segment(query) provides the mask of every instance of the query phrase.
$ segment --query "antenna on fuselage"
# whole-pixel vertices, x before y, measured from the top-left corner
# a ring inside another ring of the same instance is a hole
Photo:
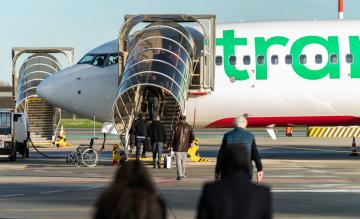
[[[343,20],[344,16],[344,15],[343,8],[344,10],[343,4],[343,0],[338,0],[338,18],[339,20]]]

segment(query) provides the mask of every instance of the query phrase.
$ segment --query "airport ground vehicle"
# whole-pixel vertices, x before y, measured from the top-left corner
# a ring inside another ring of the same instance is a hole
[[[0,113],[0,155],[9,155],[9,161],[16,161],[16,155],[18,151],[22,156],[27,158],[29,157],[28,138],[29,134],[28,127],[28,122],[26,114],[22,113],[15,113],[10,110],[1,110]]]

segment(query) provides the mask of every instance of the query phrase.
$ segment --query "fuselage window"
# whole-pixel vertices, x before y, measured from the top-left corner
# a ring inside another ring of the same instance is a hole
[[[273,65],[277,65],[279,61],[278,59],[278,55],[272,55],[271,58],[271,62]]]
[[[215,61],[217,66],[218,65],[222,65],[222,56],[216,56]]]
[[[301,56],[300,54],[299,60],[301,64],[306,64],[307,63],[307,59],[306,55],[302,54]]]
[[[259,65],[263,65],[265,61],[265,59],[263,55],[259,55],[257,58],[257,62]]]
[[[106,66],[108,66],[113,65],[118,63],[118,54],[110,54],[108,57],[107,61],[106,62]]]
[[[346,57],[346,63],[351,64],[353,63],[353,55],[351,54],[347,54]]]
[[[337,64],[338,62],[338,58],[336,54],[331,54],[330,57],[330,63],[333,64]]]
[[[250,65],[251,60],[249,55],[245,55],[243,58],[243,61],[244,65]]]
[[[321,54],[317,54],[316,56],[315,54],[315,63],[317,64],[321,64],[322,62],[322,55]]]
[[[292,64],[292,56],[290,55],[286,55],[285,58],[285,63],[288,64]]]
[[[236,56],[231,56],[230,55],[229,60],[230,65],[236,65]]]

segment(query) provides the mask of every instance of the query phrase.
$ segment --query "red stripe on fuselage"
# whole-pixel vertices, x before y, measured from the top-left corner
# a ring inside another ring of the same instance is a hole
[[[360,118],[352,116],[301,116],[297,117],[247,117],[248,123],[248,127],[265,127],[270,125],[283,126],[299,125],[314,126],[338,126],[343,125],[347,126],[352,125],[360,125]],[[213,122],[206,126],[206,128],[230,128],[234,126],[234,118],[224,118]]]

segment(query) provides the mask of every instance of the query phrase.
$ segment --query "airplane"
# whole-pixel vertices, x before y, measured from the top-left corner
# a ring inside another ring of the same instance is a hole
[[[248,127],[268,127],[271,136],[271,128],[277,126],[321,126],[360,125],[360,105],[356,98],[360,90],[358,84],[360,80],[360,21],[350,20],[314,21],[288,21],[244,22],[216,24],[215,53],[211,60],[214,64],[214,85],[212,89],[202,90],[189,90],[184,113],[195,128],[228,128],[233,127],[234,118],[240,115],[247,114]],[[95,48],[83,56],[78,63],[59,72],[49,77],[40,84],[37,89],[38,95],[50,103],[67,111],[102,122],[114,122],[114,111],[119,90],[118,72],[119,52],[118,40],[114,40]]]

